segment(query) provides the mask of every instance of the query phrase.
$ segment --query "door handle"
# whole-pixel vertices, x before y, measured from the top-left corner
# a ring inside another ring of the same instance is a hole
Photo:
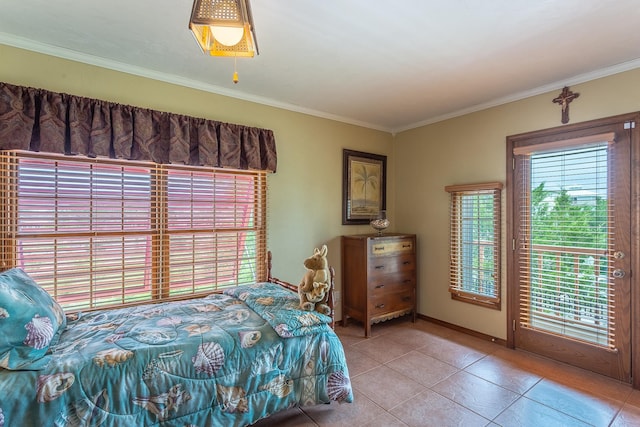
[[[625,272],[624,270],[620,269],[614,269],[612,273],[613,277],[616,278],[621,279],[619,278],[624,278],[626,273]]]

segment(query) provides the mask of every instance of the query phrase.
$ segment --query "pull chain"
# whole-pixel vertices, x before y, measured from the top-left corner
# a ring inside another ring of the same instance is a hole
[[[236,55],[234,57],[234,65],[233,82],[235,84],[237,84],[239,80],[238,75],[236,68],[237,62],[237,52]]]

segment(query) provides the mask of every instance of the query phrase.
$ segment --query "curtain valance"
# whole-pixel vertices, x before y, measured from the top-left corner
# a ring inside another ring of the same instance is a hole
[[[277,159],[274,134],[271,130],[255,128],[146,109],[0,82],[0,149],[18,149],[71,155],[79,154],[91,157],[101,156],[134,160],[145,160],[160,163],[179,163],[215,167],[276,171]]]

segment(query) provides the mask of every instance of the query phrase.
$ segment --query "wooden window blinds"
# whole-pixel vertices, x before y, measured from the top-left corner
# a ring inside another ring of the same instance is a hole
[[[501,228],[501,182],[448,186],[444,189],[450,193],[450,278],[449,291],[454,299],[498,309],[501,308],[500,234]]]
[[[514,148],[513,152],[520,164],[519,213],[521,257],[519,264],[520,290],[520,323],[522,327],[544,331],[615,350],[615,281],[610,279],[614,264],[611,255],[615,253],[614,215],[616,187],[610,178],[609,164],[612,164],[614,133],[604,133],[590,136]]]
[[[266,171],[246,171],[113,160],[66,157],[29,152],[11,151],[0,154],[3,206],[2,226],[2,268],[21,267],[67,310],[83,310],[202,295],[221,288],[266,280],[265,262],[266,250]]]

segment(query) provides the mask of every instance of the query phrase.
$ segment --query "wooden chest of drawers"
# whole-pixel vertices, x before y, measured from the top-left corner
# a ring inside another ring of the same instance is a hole
[[[412,313],[414,323],[416,316],[416,236],[408,234],[386,234],[382,236],[369,234],[361,235],[341,236],[342,256],[342,310],[343,324],[347,326],[349,317],[358,320],[365,326],[365,336],[369,338],[372,324]]]

